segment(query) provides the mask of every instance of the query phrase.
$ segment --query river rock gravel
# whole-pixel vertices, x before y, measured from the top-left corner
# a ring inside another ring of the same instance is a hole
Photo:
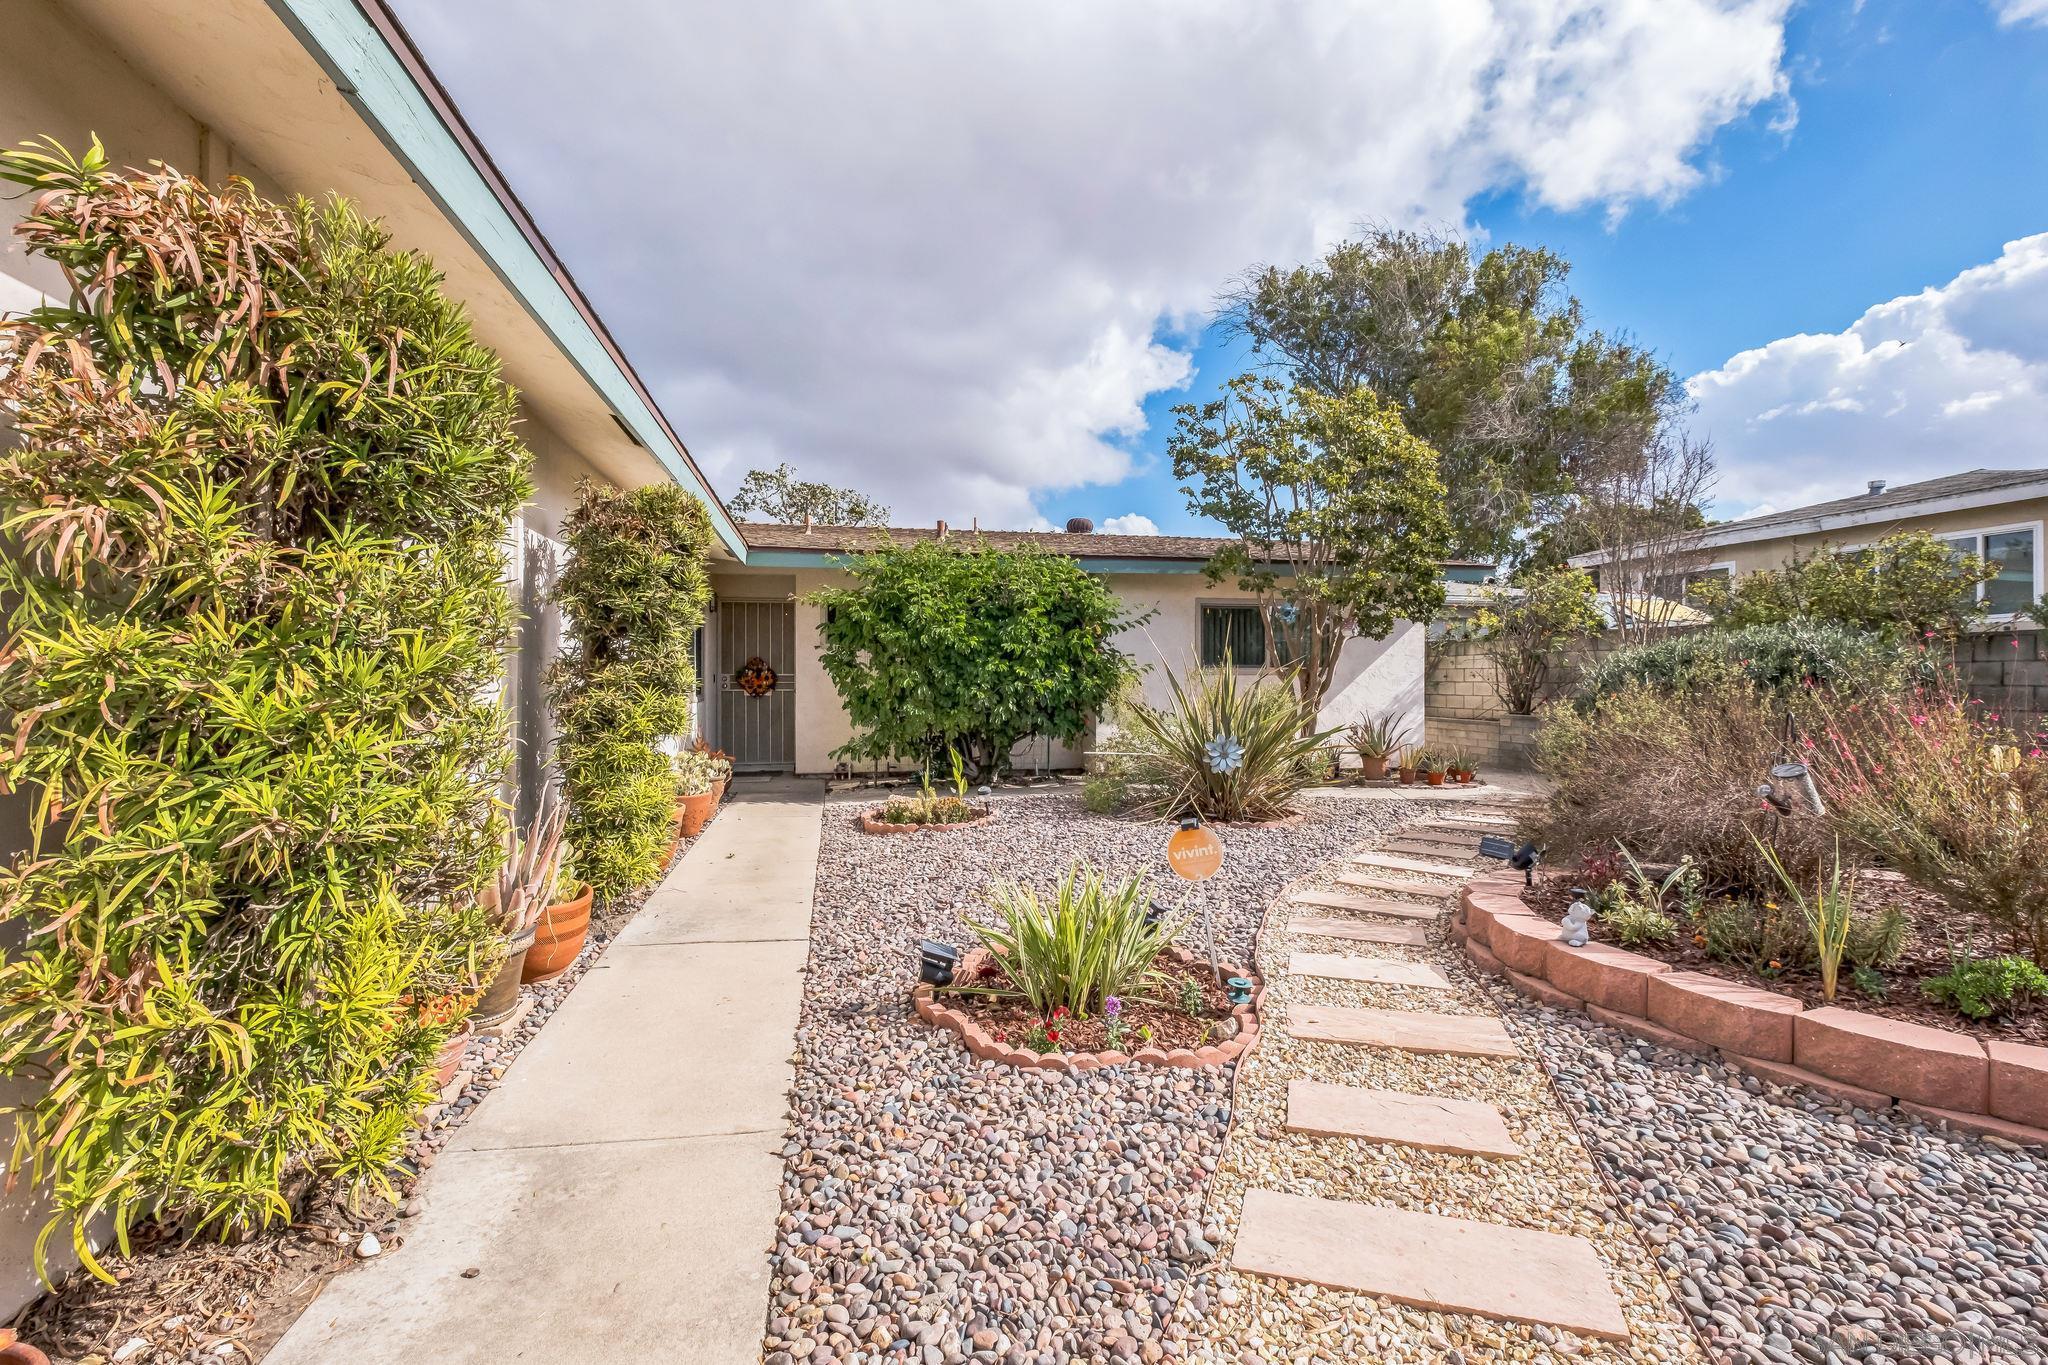
[[[1805,1087],[1772,1086],[1723,1062],[1662,1049],[1573,1015],[1537,1006],[1496,985],[1493,989],[1512,1030],[1544,1063],[1601,1170],[1650,1244],[1673,1291],[1718,1359],[1760,1365],[2042,1365],[2048,1354],[2048,1159],[2035,1150],[1936,1130],[1900,1111],[1866,1112]]]
[[[1165,825],[1089,815],[1072,794],[997,796],[998,819],[980,828],[910,836],[867,836],[855,827],[856,805],[827,806],[814,915],[764,1350],[769,1365],[800,1361],[1041,1362],[1181,1359],[1211,1303],[1196,1278],[1215,1256],[1219,1228],[1204,1219],[1205,1197],[1230,1124],[1233,1068],[1190,1070],[1127,1066],[1076,1074],[1030,1072],[974,1060],[953,1037],[919,1022],[908,1008],[919,938],[968,943],[960,916],[977,911],[986,883],[1001,876],[1048,887],[1081,857],[1118,874],[1151,872],[1170,901],[1182,892],[1164,868]],[[1413,812],[1402,800],[1320,797],[1287,826],[1222,830],[1228,854],[1221,874],[1189,892],[1189,907],[1209,906],[1222,956],[1245,962],[1266,904],[1283,885]],[[1198,950],[1199,927],[1183,941]]]

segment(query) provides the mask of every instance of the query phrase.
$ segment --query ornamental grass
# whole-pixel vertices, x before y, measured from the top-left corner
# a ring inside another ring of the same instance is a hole
[[[1022,883],[998,882],[989,889],[987,905],[998,916],[994,924],[968,920],[968,927],[1000,961],[1009,987],[984,988],[991,994],[1022,998],[1041,1019],[1062,1008],[1078,1017],[1090,1017],[1112,997],[1138,996],[1157,981],[1156,960],[1177,935],[1185,921],[1172,915],[1149,919],[1150,885],[1144,876],[1111,882],[1102,871],[1074,864],[1049,898]]]

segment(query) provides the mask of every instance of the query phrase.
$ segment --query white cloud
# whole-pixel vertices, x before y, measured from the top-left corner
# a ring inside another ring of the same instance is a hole
[[[1097,528],[1101,533],[1136,536],[1154,536],[1159,534],[1159,528],[1149,517],[1135,512],[1107,518]]]
[[[1991,8],[2002,26],[2013,26],[2025,23],[2048,25],[2048,0],[1991,0]]]
[[[1728,508],[1759,501],[1786,507],[1856,492],[1872,477],[1897,484],[1978,467],[2032,468],[2048,465],[2041,434],[2048,426],[2048,232],[2009,243],[1996,261],[1965,270],[1946,283],[1874,306],[1841,333],[1790,336],[1742,353],[1688,382],[1699,409],[1694,426],[1713,438],[1721,467],[1719,493]]]
[[[554,0],[503,0],[481,24],[474,6],[398,0],[416,39],[715,480],[730,489],[746,469],[789,460],[806,475],[870,489],[906,519],[1029,525],[1040,493],[1126,478],[1146,396],[1185,381],[1193,336],[1220,286],[1253,262],[1302,260],[1365,218],[1409,224],[1459,223],[1472,196],[1506,186],[1562,210],[1669,201],[1702,181],[1706,144],[1718,127],[1757,108],[1787,118],[1783,23],[1793,0],[1448,0],[1401,6],[1318,0],[1275,6],[1222,0],[1052,0],[1032,6],[929,0],[849,7],[676,4],[636,0],[581,6],[566,25]]]

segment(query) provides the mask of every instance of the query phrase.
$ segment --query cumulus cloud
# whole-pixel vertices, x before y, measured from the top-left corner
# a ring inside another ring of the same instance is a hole
[[[1034,524],[1039,494],[1128,478],[1144,428],[1143,399],[1186,382],[1196,333],[1220,286],[1252,262],[1305,259],[1362,220],[1457,224],[1473,195],[1511,187],[1557,210],[1669,201],[1696,185],[1715,129],[1759,107],[1788,118],[1783,27],[1792,0],[1458,0],[1368,7],[1342,0],[1252,6],[1225,0],[1054,0],[1029,7],[933,0],[850,7],[714,5],[635,0],[580,7],[569,25],[554,0],[502,0],[482,24],[473,6],[397,0],[414,36],[719,486],[778,462],[877,494],[904,518]]]
[[[1102,533],[1138,536],[1154,536],[1159,534],[1159,529],[1155,522],[1147,516],[1135,512],[1107,518],[1097,529]]]
[[[1721,468],[1719,493],[1727,510],[1746,513],[1758,502],[1785,507],[1857,492],[1870,477],[1901,483],[1971,468],[2048,466],[2039,434],[2048,427],[2048,232],[2008,243],[1995,261],[1965,270],[1945,283],[1874,306],[1841,333],[1790,336],[1742,353],[1688,382],[1699,408],[1694,425],[1714,440]]]
[[[2024,24],[2048,25],[2048,0],[1991,0],[1991,8],[2002,26],[2013,26]]]

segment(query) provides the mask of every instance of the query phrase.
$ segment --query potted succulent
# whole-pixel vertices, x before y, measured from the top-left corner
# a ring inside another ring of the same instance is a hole
[[[517,1006],[524,961],[555,885],[566,807],[550,793],[543,795],[542,804],[526,834],[507,828],[507,855],[492,885],[486,887],[482,901],[495,918],[506,945],[506,957],[484,990],[471,1019],[484,1028],[508,1019]]]
[[[699,737],[693,743],[690,752],[706,757],[710,762],[713,774],[714,808],[722,802],[732,776],[733,768],[731,757],[723,751],[710,746],[703,738]]]
[[[699,834],[715,812],[723,784],[720,762],[710,752],[693,749],[678,755],[675,761],[682,838],[694,838]],[[723,771],[729,775],[730,766],[727,762]]]
[[[1391,716],[1382,714],[1363,719],[1349,726],[1345,733],[1346,743],[1361,761],[1361,778],[1370,782],[1386,778],[1390,758],[1403,752],[1407,733]]]
[[[1399,751],[1398,770],[1399,781],[1403,784],[1413,784],[1417,779],[1420,764],[1424,756],[1418,746],[1404,744]]]
[[[1471,783],[1475,775],[1474,761],[1468,752],[1460,750],[1450,760],[1451,771],[1455,781],[1461,784]]]
[[[555,978],[573,964],[587,938],[592,900],[592,886],[574,875],[570,849],[565,845],[558,859],[553,888],[548,898],[549,903],[536,925],[532,944],[527,951],[521,974],[522,984],[535,984]]]
[[[1421,761],[1422,770],[1429,786],[1443,786],[1450,770],[1447,759],[1435,753],[1428,753]]]

